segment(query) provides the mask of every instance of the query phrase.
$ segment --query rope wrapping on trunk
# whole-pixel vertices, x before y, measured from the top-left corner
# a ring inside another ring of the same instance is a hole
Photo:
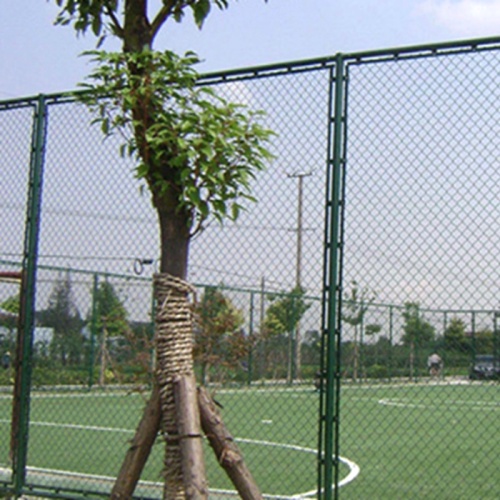
[[[162,413],[162,431],[166,444],[164,463],[165,486],[164,491],[164,499],[172,500],[185,499],[178,431],[176,423],[175,403],[172,383],[175,376],[193,373],[193,308],[189,299],[192,295],[196,301],[195,288],[185,281],[165,273],[154,275],[155,297],[157,301],[155,338],[156,348],[156,366]]]

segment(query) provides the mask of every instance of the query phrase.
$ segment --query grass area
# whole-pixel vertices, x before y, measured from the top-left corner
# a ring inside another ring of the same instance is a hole
[[[500,483],[496,477],[500,468],[500,386],[496,384],[473,384],[455,385],[423,383],[419,384],[365,385],[347,385],[342,389],[341,408],[341,455],[360,466],[360,475],[341,489],[341,497],[352,499],[404,499],[438,498],[443,499],[500,498]],[[228,426],[236,437],[256,479],[265,493],[286,498],[314,490],[316,479],[317,413],[318,393],[308,388],[280,388],[220,390],[215,395]],[[145,402],[139,394],[80,393],[64,394],[33,394],[31,402],[31,420],[28,464],[33,467],[107,476],[115,476]],[[142,478],[152,481],[160,481],[163,445],[157,444]],[[232,489],[210,452],[206,452],[211,488]],[[0,433],[8,435],[11,400],[3,395],[0,399]],[[7,442],[0,440],[0,465],[7,463]],[[47,486],[56,479],[41,475]],[[342,465],[341,478],[349,473],[347,466]]]
[[[500,466],[500,386],[472,384],[460,385],[402,385],[385,387],[346,387],[343,392],[341,412],[341,453],[357,463],[361,469],[359,477],[345,488],[342,497],[360,499],[417,499],[428,498],[451,499],[500,499],[500,482],[497,477]]]
[[[310,386],[303,390],[268,391],[249,390],[221,391],[214,396],[223,407],[221,411],[230,430],[239,440],[239,444],[252,471],[264,492],[281,496],[289,496],[314,490],[316,478],[317,412],[318,395]],[[96,393],[64,394],[39,393],[32,396],[28,464],[33,467],[107,476],[116,475],[134,429],[138,422],[145,402],[140,394],[116,394]],[[215,460],[211,449],[206,452],[210,488],[233,490],[232,486]],[[143,479],[158,482],[161,478],[163,445],[158,441],[143,475]],[[10,413],[10,401],[3,397],[0,402],[1,433],[7,435]],[[0,466],[7,454],[7,443],[1,443],[0,448]]]

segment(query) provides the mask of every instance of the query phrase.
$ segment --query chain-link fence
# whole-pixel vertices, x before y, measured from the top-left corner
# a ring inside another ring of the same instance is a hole
[[[499,119],[500,80],[498,51],[482,51],[479,45],[475,50],[450,49],[453,54],[434,52],[387,54],[349,63],[346,68],[347,116],[347,136],[343,273],[342,374],[344,381],[340,404],[340,453],[357,463],[362,471],[341,496],[349,498],[497,498],[500,494],[498,467],[499,401],[500,333],[498,329],[500,216]]]
[[[18,469],[25,467],[26,477],[14,469],[14,486],[40,494],[107,496],[122,461],[148,395],[154,361],[151,320],[154,309],[150,278],[158,268],[159,244],[157,219],[149,198],[133,175],[133,162],[119,158],[119,137],[103,140],[100,129],[89,125],[92,117],[86,107],[67,96],[47,96],[39,106],[44,160],[38,171],[43,183],[37,255],[38,266],[30,383],[29,444],[17,459]],[[197,377],[214,391],[223,414],[264,494],[283,498],[316,490],[317,394],[312,381],[319,367],[320,347],[324,185],[327,132],[325,115],[329,94],[329,72],[324,64],[310,68],[297,64],[249,75],[207,77],[204,81],[224,97],[266,112],[266,125],[277,134],[272,146],[276,159],[256,181],[252,189],[259,203],[249,204],[236,223],[227,222],[222,226],[212,222],[191,242],[189,280],[197,286],[195,350]],[[155,445],[136,495],[154,498],[161,496],[161,445]],[[206,452],[211,492],[219,496],[235,495],[232,485],[221,471],[210,450]],[[23,261],[23,248],[1,256],[6,264]],[[6,442],[3,467],[9,472],[8,447]],[[4,425],[8,433],[9,407],[6,400]],[[19,395],[26,402],[19,411],[26,409],[28,393]],[[2,289],[2,300],[12,293]],[[299,194],[302,206],[299,224]]]
[[[189,280],[196,285],[195,361],[198,380],[210,388],[266,498],[423,498],[498,498],[498,391],[500,340],[498,305],[499,135],[497,120],[500,86],[498,41],[488,41],[355,55],[205,76],[201,81],[226,98],[266,112],[265,124],[277,134],[271,145],[275,158],[252,185],[257,202],[249,205],[237,222],[211,223],[191,242]],[[133,175],[133,162],[119,157],[119,137],[103,138],[86,107],[69,96],[42,96],[38,99],[0,103],[0,162],[2,237],[0,241],[0,353],[12,356],[0,374],[0,424],[6,437],[14,428],[17,438],[0,442],[0,483],[5,491],[66,498],[107,497],[149,393],[154,364],[152,275],[158,268],[159,244],[157,220],[148,195]],[[138,499],[161,497],[161,444],[156,444],[136,492]],[[209,484],[214,498],[236,494],[207,448]],[[23,270],[25,305],[19,308],[19,282],[9,279],[9,272]],[[36,273],[36,291],[29,314],[29,276]],[[13,399],[14,367],[21,373]]]

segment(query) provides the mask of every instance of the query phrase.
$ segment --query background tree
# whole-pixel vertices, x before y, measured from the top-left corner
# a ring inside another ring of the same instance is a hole
[[[320,364],[321,354],[321,333],[317,330],[307,330],[305,333],[303,343],[303,350],[302,357],[304,372],[308,366],[307,375],[304,373],[304,376],[312,377],[317,371]]]
[[[6,311],[15,315],[19,314],[20,308],[20,298],[19,293],[15,295],[11,296],[6,299],[1,303],[0,304],[0,309],[2,309]]]
[[[114,287],[110,281],[106,280],[101,282],[97,290],[95,299],[96,305],[95,311],[96,315],[96,327],[100,342],[100,350],[99,354],[100,358],[99,385],[105,385],[108,366],[113,363],[109,352],[109,343],[113,341],[118,348],[122,345],[127,342],[130,332],[130,327],[128,321],[128,314]]]
[[[185,452],[181,455],[172,382],[180,376],[194,384],[192,348],[183,348],[191,345],[191,319],[187,297],[190,288],[184,281],[187,274],[189,243],[192,235],[201,228],[208,217],[236,219],[241,209],[240,200],[250,198],[250,181],[270,157],[263,145],[271,133],[258,124],[258,115],[221,99],[208,89],[197,86],[198,75],[192,66],[199,60],[192,53],[180,58],[171,52],[153,52],[153,41],[161,28],[169,18],[180,22],[187,8],[192,11],[196,23],[201,26],[213,4],[222,9],[228,6],[228,0],[164,0],[155,15],[148,17],[148,0],[55,0],[61,8],[57,24],[72,24],[78,33],[85,33],[89,28],[101,40],[108,35],[119,38],[124,46],[121,53],[93,52],[97,67],[91,75],[86,102],[96,111],[96,120],[106,136],[118,132],[125,138],[121,152],[132,156],[137,163],[136,175],[148,185],[159,220],[161,251],[161,275],[154,281],[159,306],[156,321],[157,363],[158,377],[151,401],[144,413],[112,494],[117,498],[127,498],[131,495],[155,438],[161,417],[162,429],[169,438],[165,459],[165,498],[185,497],[186,488],[207,496],[200,438],[181,440]],[[196,396],[194,392],[189,401],[193,437],[198,434]]]
[[[41,326],[48,327],[53,329],[53,338],[50,348],[53,357],[59,360],[62,366],[79,363],[83,354],[83,343],[84,339],[82,333],[84,322],[76,305],[72,289],[71,278],[69,272],[62,277],[57,279],[49,296],[47,309],[39,312],[37,316],[39,322]]]
[[[202,370],[202,383],[208,383],[210,379],[210,371],[211,367],[234,368],[243,359],[247,357],[251,339],[246,339],[242,330],[244,319],[242,312],[234,306],[231,300],[216,288],[207,287],[195,310],[196,314],[195,343],[194,352],[195,360],[200,363]]]
[[[376,293],[367,288],[360,288],[356,280],[351,280],[351,291],[344,295],[344,299],[342,305],[342,320],[353,327],[354,334],[353,343],[353,373],[352,378],[356,381],[359,375],[360,342],[362,342],[363,330],[363,323],[365,315],[370,306],[376,298]]]
[[[0,327],[6,328],[6,335],[0,335],[1,349],[2,352],[11,352],[14,350],[15,340],[15,331],[17,327],[18,316],[20,311],[20,297],[18,293],[5,299],[0,305],[0,309],[6,312],[7,314],[0,314]]]
[[[475,332],[473,343],[474,341],[475,354],[490,354],[494,353],[494,341],[495,339],[493,331],[487,328],[485,328]]]
[[[403,329],[404,333],[402,337],[403,344],[410,347],[410,354],[409,358],[410,368],[410,376],[412,379],[414,375],[415,355],[415,350],[429,345],[435,339],[435,330],[433,326],[422,317],[419,303],[415,302],[405,302],[405,308],[402,314],[404,321]]]
[[[270,341],[275,343],[280,340],[288,339],[288,349],[274,349],[275,353],[288,360],[287,367],[287,381],[291,383],[293,376],[293,354],[295,351],[293,344],[293,335],[298,324],[307,310],[310,308],[311,304],[306,302],[305,297],[305,290],[300,287],[295,287],[291,292],[285,295],[278,294],[269,296],[271,303],[266,311],[263,327],[261,333],[262,338],[266,341]],[[275,363],[275,369],[280,365]]]
[[[466,335],[466,326],[462,319],[456,318],[452,318],[443,333],[444,345],[445,349],[453,351],[466,352],[470,351],[470,341]]]

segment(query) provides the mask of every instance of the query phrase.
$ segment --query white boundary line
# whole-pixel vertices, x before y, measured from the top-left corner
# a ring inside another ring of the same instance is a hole
[[[385,406],[392,407],[412,408],[431,409],[439,408],[443,406],[447,408],[453,407],[464,408],[474,411],[500,411],[500,402],[473,401],[457,400],[448,401],[444,399],[440,404],[439,402],[433,403],[412,402],[413,400],[409,398],[383,398],[378,400],[378,404]]]
[[[107,427],[89,426],[51,422],[30,421],[30,425],[83,430],[111,432],[128,433],[133,433],[135,430],[121,428]],[[235,438],[235,442],[282,448],[312,454],[316,454],[317,450],[311,448],[290,444],[244,438]],[[33,467],[28,467],[28,469],[34,472],[51,473],[55,475],[64,475],[68,477],[76,477],[108,481],[115,480],[112,477],[89,474],[81,474],[63,471]],[[360,474],[360,469],[357,464],[344,457],[339,456],[339,460],[349,467],[349,473],[343,480],[339,482],[339,488],[353,481]],[[263,494],[264,497],[272,500],[309,498],[316,495],[317,490],[315,489],[310,491],[290,496],[267,494]],[[237,493],[230,490],[214,490],[212,491],[230,495]],[[151,486],[161,484],[148,481],[141,481],[142,484]],[[10,420],[0,419],[0,423],[10,423]]]
[[[48,422],[30,421],[30,425],[50,427],[75,429],[82,430],[100,431],[107,432],[132,433],[134,432],[134,430],[128,429],[111,427],[89,426],[82,425],[76,424],[72,424],[52,422]],[[10,423],[11,420],[4,419],[0,419],[0,423]]]

